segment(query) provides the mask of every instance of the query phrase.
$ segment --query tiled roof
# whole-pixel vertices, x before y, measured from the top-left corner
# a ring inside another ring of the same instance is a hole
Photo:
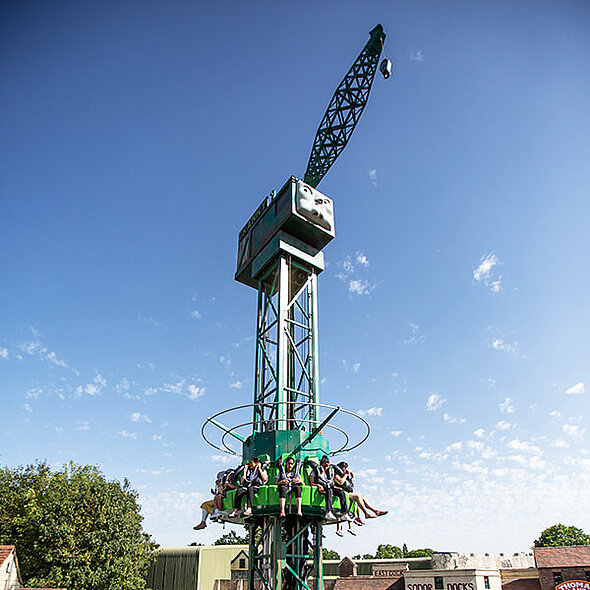
[[[525,578],[519,579],[511,580],[502,584],[502,590],[540,590],[541,587],[539,579],[531,578]]]
[[[327,590],[329,582],[333,584],[330,590],[386,590],[394,585],[397,581],[390,578],[374,578],[352,576],[338,579],[334,580],[326,580],[325,585]]]
[[[0,545],[0,565],[2,565],[6,559],[10,556],[10,554],[14,551],[15,547],[11,545]]]
[[[565,546],[563,547],[554,547],[534,548],[535,563],[537,568],[575,567],[580,567],[590,566],[590,546]]]

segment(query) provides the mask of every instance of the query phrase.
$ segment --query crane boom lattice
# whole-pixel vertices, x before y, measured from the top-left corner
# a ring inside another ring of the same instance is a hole
[[[326,174],[347,144],[366,105],[374,78],[385,38],[385,34],[381,25],[377,25],[370,33],[371,37],[336,90],[317,131],[305,176],[304,181],[315,188]]]

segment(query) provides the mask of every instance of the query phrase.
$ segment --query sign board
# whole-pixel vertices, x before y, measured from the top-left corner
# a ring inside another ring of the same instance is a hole
[[[400,564],[372,564],[372,573],[373,577],[386,578],[401,578],[408,567],[400,569]]]
[[[568,580],[556,585],[555,590],[590,590],[590,581],[580,580]]]

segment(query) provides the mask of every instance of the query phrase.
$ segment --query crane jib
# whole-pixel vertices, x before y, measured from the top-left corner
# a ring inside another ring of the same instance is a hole
[[[382,25],[377,25],[370,33],[370,38],[336,90],[323,117],[317,132],[315,138],[304,179],[311,186],[316,187],[345,147],[366,105],[377,68],[385,37]]]

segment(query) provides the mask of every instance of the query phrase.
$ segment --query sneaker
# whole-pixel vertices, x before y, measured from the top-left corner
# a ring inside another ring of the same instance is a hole
[[[350,522],[354,519],[352,517],[349,513],[345,513],[342,515],[342,519],[348,522]]]
[[[343,533],[342,530],[338,530],[334,533],[338,536],[341,537],[343,537]]]
[[[327,520],[336,521],[337,519],[333,512],[329,511],[330,512],[326,512],[325,516],[325,520]]]
[[[252,514],[252,510],[251,508],[247,508],[244,512],[244,516],[250,516]]]
[[[361,517],[356,517],[353,521],[356,525],[361,526],[363,526],[365,523],[359,518]]]
[[[356,534],[353,529],[348,529],[348,533],[354,536],[356,536]]]
[[[193,527],[193,530],[201,530],[205,528],[206,528],[206,523],[203,521],[197,525]]]

